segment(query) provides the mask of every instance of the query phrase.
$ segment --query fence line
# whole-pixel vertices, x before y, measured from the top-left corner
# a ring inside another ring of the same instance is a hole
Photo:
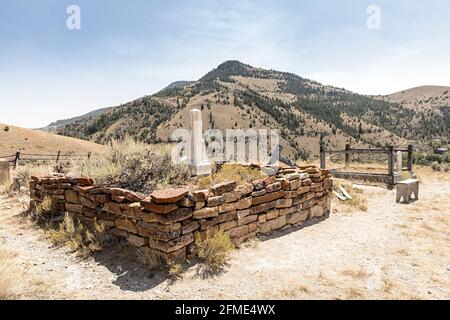
[[[93,157],[100,156],[97,154],[93,154],[89,152],[85,154],[61,154],[61,150],[56,154],[52,154],[22,153],[17,150],[16,154],[7,156],[0,156],[1,160],[2,159],[14,158],[8,161],[16,169],[21,163],[32,162],[40,162],[38,161],[47,162],[54,162],[57,164],[61,161],[73,160],[76,161],[90,159]]]

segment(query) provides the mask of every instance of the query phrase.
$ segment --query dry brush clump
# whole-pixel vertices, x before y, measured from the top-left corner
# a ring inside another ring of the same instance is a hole
[[[230,254],[234,247],[229,236],[222,231],[218,231],[211,237],[202,240],[199,235],[196,236],[195,241],[195,249],[194,251],[196,255],[200,260],[197,271],[198,274],[203,277],[213,276],[218,274],[223,271],[228,264]]]
[[[352,184],[341,180],[334,180],[333,185],[333,191],[340,193],[340,189],[341,187],[350,195],[352,199],[347,199],[349,200],[342,201],[335,197],[341,203],[348,207],[355,208],[359,210],[367,212],[368,208],[368,204],[367,200],[364,195],[364,190],[360,188],[356,187]]]
[[[105,243],[109,240],[109,236],[106,231],[105,227],[101,224],[97,223],[96,221],[89,227],[84,225],[79,221],[73,218],[70,214],[66,213],[62,222],[55,228],[48,227],[48,233],[52,242],[57,245],[66,245],[79,254],[79,256],[86,257],[93,253],[102,250]]]
[[[11,254],[0,248],[0,300],[8,300],[15,299],[20,293],[22,286],[23,279],[22,272],[11,255]]]
[[[157,188],[158,185],[185,185],[190,176],[187,166],[182,164],[174,164],[171,159],[171,155],[170,148],[162,145],[160,146],[150,145],[135,141],[131,138],[126,138],[120,141],[113,141],[110,150],[104,158],[95,158],[86,160],[79,164],[76,170],[83,176],[93,177],[98,185],[103,185],[119,187],[139,192],[147,193]]]
[[[196,186],[200,189],[207,188],[215,184],[227,181],[236,181],[238,185],[240,185],[247,182],[251,182],[263,177],[263,173],[259,168],[255,168],[250,166],[246,166],[239,164],[224,164],[217,168],[217,170],[212,175],[199,177],[194,181]]]

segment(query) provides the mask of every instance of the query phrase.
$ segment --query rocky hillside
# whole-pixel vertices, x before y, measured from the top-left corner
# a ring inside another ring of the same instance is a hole
[[[202,110],[205,128],[217,128],[223,130],[231,128],[267,128],[280,129],[285,154],[293,158],[306,158],[318,155],[320,141],[328,147],[341,148],[347,142],[367,146],[382,146],[386,144],[405,145],[410,140],[425,140],[437,137],[448,137],[449,131],[450,100],[444,99],[429,112],[413,106],[415,101],[404,102],[401,95],[369,97],[302,78],[294,74],[256,68],[236,61],[227,61],[198,80],[191,82],[180,82],[166,88],[152,96],[146,96],[130,102],[57,127],[56,132],[61,134],[102,143],[124,136],[128,134],[149,143],[167,142],[174,129],[188,126],[188,110],[195,108]]]

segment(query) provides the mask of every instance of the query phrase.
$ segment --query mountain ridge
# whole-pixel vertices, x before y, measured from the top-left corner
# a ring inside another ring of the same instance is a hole
[[[170,85],[154,95],[142,97],[128,103],[107,109],[99,114],[58,127],[55,132],[66,135],[102,143],[122,137],[128,134],[149,143],[168,142],[174,129],[188,126],[188,111],[193,108],[199,108],[202,112],[205,129],[216,128],[223,130],[234,128],[266,127],[280,130],[282,135],[282,143],[290,157],[306,159],[310,156],[317,155],[320,143],[332,148],[342,147],[347,142],[368,146],[377,146],[389,144],[405,144],[409,141],[423,141],[438,137],[448,139],[450,116],[448,100],[444,99],[442,105],[438,104],[433,108],[427,108],[425,113],[411,105],[416,101],[403,102],[395,94],[386,96],[367,96],[307,79],[291,73],[253,67],[235,60],[229,60],[221,64],[196,81]]]

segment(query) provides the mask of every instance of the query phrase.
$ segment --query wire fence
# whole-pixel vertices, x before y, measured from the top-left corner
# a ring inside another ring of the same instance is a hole
[[[31,163],[52,163],[57,164],[62,162],[71,161],[78,161],[89,160],[100,155],[89,152],[84,154],[68,153],[70,154],[62,154],[60,150],[55,154],[24,153],[18,151],[14,154],[10,155],[0,155],[0,160],[6,160],[15,168],[22,164]]]

